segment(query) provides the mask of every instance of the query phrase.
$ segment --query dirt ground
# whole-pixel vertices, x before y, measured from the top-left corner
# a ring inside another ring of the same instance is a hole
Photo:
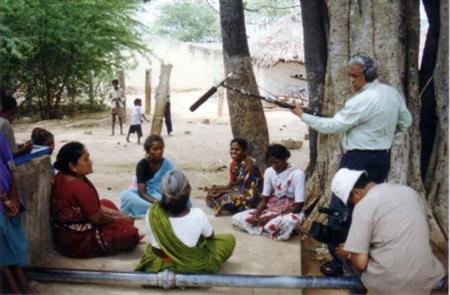
[[[230,217],[214,217],[213,212],[204,205],[205,193],[198,188],[214,184],[225,184],[227,180],[227,168],[229,161],[228,146],[232,136],[226,106],[222,118],[217,115],[217,99],[213,97],[192,114],[187,108],[202,94],[197,92],[172,93],[172,107],[174,131],[172,136],[168,137],[164,127],[162,134],[166,143],[165,156],[172,160],[175,166],[186,173],[193,187],[192,196],[194,205],[204,209],[217,232],[233,232],[237,239],[237,246],[232,257],[223,267],[222,274],[250,274],[301,275],[303,270],[303,275],[320,275],[317,262],[311,248],[313,244],[308,244],[302,262],[300,240],[298,236],[286,242],[277,242],[265,237],[247,235],[233,230],[230,224]],[[94,163],[94,173],[88,177],[96,186],[101,197],[109,198],[119,205],[119,193],[129,186],[136,164],[144,155],[142,144],[137,146],[135,134],[131,136],[131,143],[127,143],[124,135],[110,136],[110,117],[108,113],[104,113],[56,121],[43,121],[36,123],[19,123],[15,125],[16,137],[23,140],[28,139],[32,129],[37,126],[49,129],[55,136],[56,146],[53,161],[58,150],[63,144],[72,140],[78,140],[85,144]],[[40,266],[50,267],[126,271],[132,271],[142,255],[146,245],[145,240],[132,252],[108,257],[88,259],[72,259],[64,257],[53,251],[43,253]],[[303,140],[303,148],[292,150],[291,163],[305,169],[308,159],[308,142],[305,138],[306,126],[295,116],[288,111],[280,109],[270,109],[266,112],[271,142],[280,142],[284,140]],[[96,292],[139,294],[150,291],[139,286],[105,286],[78,284],[44,283],[32,282],[33,287],[38,293],[59,294],[81,294]],[[255,289],[209,288],[205,289],[171,290],[167,291],[152,289],[152,293],[185,293],[192,294],[205,293],[228,294],[300,294],[301,290],[275,289]],[[341,294],[345,291],[306,291],[305,294]],[[143,123],[144,135],[150,132],[150,123]],[[129,95],[127,105],[131,106],[136,95]],[[137,220],[137,225],[143,232],[143,220]],[[128,125],[124,125],[124,133],[128,131]]]

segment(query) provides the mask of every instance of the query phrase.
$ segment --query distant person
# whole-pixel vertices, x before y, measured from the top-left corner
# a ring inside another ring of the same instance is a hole
[[[191,187],[185,175],[181,171],[173,170],[165,174],[161,182],[161,189],[162,199],[149,208],[145,219],[145,223],[150,242],[145,253],[136,269],[138,271],[150,272],[154,273],[166,269],[181,273],[218,273],[220,268],[233,253],[236,242],[234,236],[230,234],[215,234],[204,212],[199,208],[189,208],[189,203]]]
[[[429,294],[433,286],[443,278],[445,274],[442,265],[435,257],[429,244],[430,235],[424,203],[419,194],[408,186],[386,183],[378,184],[370,180],[365,171],[351,170],[343,167],[334,176],[331,187],[333,193],[345,204],[349,206],[354,206],[353,216],[349,232],[344,245],[337,248],[337,254],[361,272],[361,279],[370,294]]]
[[[150,135],[144,142],[145,157],[139,161],[136,167],[136,173],[130,188],[120,194],[120,206],[121,210],[130,216],[137,218],[145,217],[148,207],[156,202],[161,200],[160,186],[163,176],[173,168],[172,162],[168,159],[164,157],[164,142],[161,136],[157,135]]]
[[[119,81],[115,78],[112,82],[113,87],[108,93],[108,99],[111,105],[112,125],[112,131],[111,135],[114,135],[115,131],[115,127],[116,117],[118,118],[120,129],[120,134],[123,135],[123,125],[122,120],[124,115],[125,109],[125,104],[126,98],[125,93],[123,89],[119,87]]]
[[[170,96],[168,93],[165,99],[165,104],[164,113],[165,123],[168,135],[170,136],[173,131],[171,115],[171,105]]]
[[[59,171],[54,180],[51,199],[51,216],[53,232],[53,239],[57,250],[64,255],[76,258],[103,256],[133,250],[141,238],[132,218],[122,214],[112,202],[106,199],[100,199],[96,189],[86,176],[93,172],[92,163],[87,150],[80,142],[68,142],[59,151],[54,166]]]
[[[129,137],[131,133],[137,133],[137,143],[140,144],[140,140],[143,135],[141,123],[142,123],[142,120],[149,122],[149,121],[142,112],[142,100],[138,98],[137,97],[134,101],[134,106],[132,111],[131,122],[127,136],[126,140],[129,142]]]
[[[214,185],[210,188],[205,188],[208,192],[206,199],[207,206],[215,210],[215,215],[232,214],[245,210],[255,208],[259,202],[261,194],[263,181],[262,173],[256,164],[255,159],[248,155],[248,141],[242,138],[236,137],[231,140],[230,145],[230,152],[231,160],[229,170],[229,181],[228,185]]]
[[[269,145],[266,155],[266,161],[269,166],[264,173],[264,182],[262,198],[256,209],[247,210],[233,215],[232,220],[232,224],[235,229],[254,235],[268,234],[272,239],[279,240],[288,240],[292,235],[295,228],[304,221],[304,214],[302,210],[304,202],[304,191],[305,177],[302,170],[288,163],[290,153],[285,146],[278,144]]]
[[[0,133],[3,134],[15,158],[16,157],[27,153],[32,150],[32,142],[28,141],[23,144],[17,145],[13,130],[11,125],[14,121],[16,117],[18,107],[17,102],[15,98],[11,96],[5,96],[1,98],[0,117]]]
[[[412,121],[411,115],[401,94],[394,88],[377,80],[377,67],[375,61],[365,53],[359,53],[352,56],[349,62],[348,73],[352,88],[355,93],[351,98],[346,101],[344,108],[340,110],[331,118],[321,117],[304,113],[302,108],[298,106],[291,111],[313,129],[325,134],[342,134],[341,142],[344,153],[339,164],[339,168],[346,168],[367,171],[369,179],[379,184],[386,180],[390,166],[390,152],[394,139],[394,134],[398,132],[406,132]],[[334,252],[336,243],[328,244],[333,260],[322,265],[320,269],[325,275],[337,276],[343,274],[342,265]],[[328,219],[328,224],[346,233],[351,223],[351,218],[345,221],[330,215]],[[342,215],[351,216],[351,212],[347,212],[348,209],[336,196],[332,195],[329,207],[337,211]]]
[[[27,240],[22,221],[23,208],[18,195],[18,190],[13,172],[15,167],[12,153],[4,136],[0,133],[0,270],[3,277],[3,287],[0,283],[0,293],[5,294],[9,293],[24,294],[32,293],[24,271],[22,267],[27,264]]]
[[[52,133],[45,129],[38,127],[37,127],[32,130],[31,139],[31,140],[34,145],[46,146],[49,148],[49,152],[50,156],[53,153],[55,145],[54,139],[54,135]]]

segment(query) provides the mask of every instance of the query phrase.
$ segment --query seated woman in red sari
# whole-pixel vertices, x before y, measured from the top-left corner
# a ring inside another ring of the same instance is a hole
[[[231,140],[230,145],[230,153],[231,159],[229,171],[229,184],[224,186],[222,185],[214,185],[209,188],[205,188],[208,193],[206,199],[207,206],[215,210],[215,216],[222,215],[233,214],[245,210],[255,208],[259,202],[262,189],[263,179],[262,173],[256,164],[255,159],[248,155],[248,143],[246,139],[237,137]]]
[[[122,251],[134,250],[140,239],[138,230],[134,225],[133,219],[119,212],[118,208],[110,201],[105,199],[100,200],[96,189],[86,176],[93,172],[92,165],[88,151],[80,142],[70,142],[63,146],[58,153],[54,167],[59,171],[55,177],[52,192],[51,203],[53,238],[57,250],[67,256],[79,258],[110,255]]]

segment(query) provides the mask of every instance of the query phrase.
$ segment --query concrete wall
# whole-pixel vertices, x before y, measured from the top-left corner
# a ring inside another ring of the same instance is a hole
[[[173,67],[171,75],[171,91],[194,89],[206,90],[213,86],[216,82],[224,79],[224,70],[221,44],[204,44],[188,43],[163,39],[153,39],[148,41],[149,47],[152,48],[153,52],[167,63],[171,63]],[[265,89],[276,95],[286,95],[292,92],[297,92],[302,88],[307,88],[307,82],[292,78],[291,75],[302,75],[306,78],[306,74],[304,66],[297,63],[279,63],[271,68],[263,68],[253,67],[258,85],[263,89],[259,89],[261,94],[268,94],[261,90]],[[151,60],[151,64],[144,58],[138,55],[136,69],[126,71],[127,84],[127,88],[131,88],[140,93],[144,93],[145,73],[146,68],[152,67],[152,77],[153,95],[155,87],[159,84],[160,61],[152,56]]]
[[[23,220],[28,242],[28,250],[30,261],[30,265],[34,265],[45,252],[53,249],[51,225],[50,222],[50,205],[51,183],[51,163],[49,155],[33,159],[21,165],[17,166],[15,174],[17,178],[17,184],[20,195],[24,198],[26,210],[23,215]]]
[[[149,46],[156,55],[164,60],[165,63],[171,63],[173,67],[171,75],[171,89],[176,90],[199,89],[207,89],[213,86],[215,82],[224,78],[224,72],[222,52],[220,44],[206,46],[202,44],[187,43],[161,39],[153,39],[149,42]],[[127,87],[132,87],[140,92],[144,92],[145,69],[152,67],[152,83],[153,89],[159,84],[159,75],[161,62],[156,57],[151,57],[151,64],[144,58],[138,55],[137,60],[137,69],[126,71]]]
[[[299,89],[305,88],[305,96],[307,93],[307,83],[306,81],[293,78],[290,76],[297,75],[301,75],[306,79],[306,71],[304,65],[296,63],[279,63],[270,68],[260,68],[254,65],[254,70],[257,82],[260,87],[260,94],[265,95],[269,94],[265,90],[272,94],[284,96],[293,93],[298,94]]]

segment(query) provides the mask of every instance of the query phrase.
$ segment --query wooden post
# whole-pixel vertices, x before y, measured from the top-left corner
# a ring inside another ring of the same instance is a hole
[[[169,93],[169,85],[170,77],[172,66],[171,64],[161,64],[161,68],[160,75],[159,84],[156,91],[155,98],[155,109],[152,122],[152,126],[150,134],[155,135],[160,135],[161,133],[164,116],[165,99]]]
[[[119,73],[118,78],[120,86],[123,90],[125,94],[125,97],[127,96],[126,91],[125,77],[124,70],[120,70]],[[126,121],[127,110],[126,105],[126,100],[125,98],[124,104],[123,122],[125,125]]]
[[[218,98],[218,116],[221,117],[223,116],[224,97],[225,93],[224,92],[224,88],[222,87],[220,87],[217,92]]]
[[[151,85],[151,68],[145,71],[145,114],[147,114],[149,115],[151,111],[151,94],[152,90]]]

